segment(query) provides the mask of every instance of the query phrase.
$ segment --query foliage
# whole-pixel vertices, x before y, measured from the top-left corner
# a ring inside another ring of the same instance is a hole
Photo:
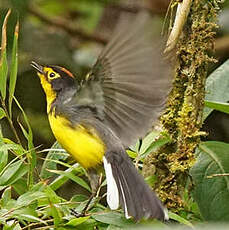
[[[197,150],[197,162],[191,170],[190,172],[193,178],[195,184],[194,191],[194,196],[202,215],[205,220],[222,221],[229,221],[228,211],[229,193],[229,159],[228,157],[229,145],[222,142],[212,142],[204,142],[200,144]],[[204,115],[204,119],[215,109],[228,114],[229,105],[225,102],[229,100],[228,90],[229,78],[228,80],[229,68],[229,60],[224,63],[209,76],[206,83],[206,97]]]
[[[125,219],[122,210],[112,211],[107,208],[102,199],[105,194],[101,193],[94,199],[86,216],[76,218],[73,214],[72,209],[80,213],[89,199],[90,187],[85,177],[85,171],[79,164],[68,161],[68,154],[56,143],[49,149],[38,151],[34,145],[33,134],[27,116],[19,102],[14,98],[18,67],[18,38],[19,22],[16,23],[13,38],[11,55],[6,51],[8,46],[6,33],[8,16],[10,18],[10,11],[6,15],[2,31],[0,66],[0,90],[1,96],[0,119],[8,121],[15,138],[15,142],[3,135],[0,128],[0,189],[1,193],[0,206],[0,228],[4,230],[35,229],[57,229],[61,230],[74,229],[105,229],[109,230],[128,229],[150,229],[154,227],[163,229],[168,227],[156,221],[143,221],[137,224],[130,220]],[[206,221],[229,221],[228,211],[229,195],[229,184],[228,180],[229,166],[229,159],[227,155],[229,150],[229,145],[221,142],[202,142],[199,146],[197,152],[197,162],[191,170],[195,189],[192,197],[190,197],[189,185],[191,181],[187,182],[183,199],[185,206],[184,210],[176,213],[168,212],[171,219],[184,225],[193,228],[193,222],[200,222],[202,218]],[[228,113],[229,109],[228,101],[227,88],[229,80],[225,77],[229,75],[228,64],[227,60],[219,69],[212,73],[207,82],[207,93],[205,105],[212,109],[216,109]],[[164,133],[153,131],[146,136],[143,140],[130,148],[127,152],[134,162],[137,168],[141,171],[145,157],[171,142],[171,138]],[[79,193],[66,200],[58,194],[58,190],[69,180],[73,181],[75,185],[82,188],[85,192],[84,194]],[[147,172],[142,172],[146,176],[146,182],[152,186],[159,180],[157,174],[147,176]],[[13,119],[12,107],[16,107],[21,111],[16,125]],[[42,165],[40,166],[37,158],[42,159]],[[20,134],[15,127],[17,124],[20,128]],[[100,187],[107,185],[105,179]],[[7,76],[9,76],[9,84],[7,84]],[[209,110],[205,118],[213,110]],[[12,57],[8,63],[8,56]]]
[[[77,218],[73,215],[72,210],[80,213],[88,201],[89,197],[78,193],[69,200],[64,199],[57,194],[57,190],[69,180],[73,181],[79,186],[90,192],[91,190],[87,182],[84,178],[85,172],[77,163],[73,165],[65,162],[69,155],[56,143],[51,148],[39,152],[39,156],[48,152],[45,158],[43,162],[40,170],[38,170],[37,151],[33,143],[33,134],[27,117],[23,109],[14,96],[17,75],[18,59],[18,38],[19,22],[16,23],[13,41],[9,79],[9,89],[7,85],[8,64],[7,57],[7,39],[6,35],[7,21],[10,16],[10,11],[7,12],[2,30],[2,35],[0,71],[1,97],[0,118],[8,121],[17,141],[16,142],[4,137],[0,131],[0,190],[2,193],[0,201],[0,223],[3,229],[42,229],[40,228],[70,229],[88,229],[117,229],[129,227],[135,223],[131,220],[126,220],[123,214],[120,210],[116,211],[111,211],[100,202],[101,197],[96,197],[92,203],[91,207],[86,216]],[[156,149],[170,140],[165,136],[156,139],[157,133],[153,132],[144,139],[141,145],[128,153],[136,160],[136,164],[140,169],[142,166],[143,158],[150,152]],[[22,119],[18,119],[18,124],[24,137],[20,136],[15,128],[15,124],[12,119],[12,106],[16,106],[20,109]],[[172,218],[176,219],[185,224],[191,225],[188,221],[171,214]],[[65,168],[63,170],[58,170],[59,165]],[[101,186],[107,185],[105,180]],[[158,221],[154,224],[158,225]]]
[[[228,204],[229,200],[229,160],[228,156],[229,144],[221,142],[215,142],[211,141],[200,144],[197,151],[198,157],[196,165],[192,168],[191,172],[195,185],[195,191],[194,195],[195,199],[198,203],[201,212],[204,219],[214,221],[229,221],[229,208]]]
[[[228,84],[229,61],[229,60],[227,60],[208,77],[206,87],[206,103],[205,101],[206,106],[204,110],[203,117],[203,119],[206,119],[208,115],[212,112],[213,109],[217,109],[223,112],[225,112],[226,106],[224,103],[224,110],[222,102],[223,103],[227,102],[229,97]],[[214,102],[218,102],[218,105],[216,103]],[[221,105],[219,105],[220,102]]]

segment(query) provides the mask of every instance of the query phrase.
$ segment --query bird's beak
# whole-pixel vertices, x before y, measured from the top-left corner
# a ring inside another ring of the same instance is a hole
[[[33,61],[32,60],[31,65],[32,67],[37,70],[38,73],[43,74],[44,74],[43,66]]]

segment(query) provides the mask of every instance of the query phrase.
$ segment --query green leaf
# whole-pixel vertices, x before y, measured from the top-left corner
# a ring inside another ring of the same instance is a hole
[[[32,161],[34,168],[36,164],[36,153],[34,149],[33,140],[33,135],[31,127],[28,119],[27,116],[24,111],[17,99],[14,97],[13,97],[18,107],[21,111],[25,122],[28,129],[28,132],[26,132],[27,134],[24,133],[26,138],[28,141],[28,149],[31,150],[33,158],[32,160],[34,161]],[[24,132],[23,129],[22,131]]]
[[[141,152],[141,159],[144,159],[147,155],[153,151],[155,151],[159,148],[168,143],[171,141],[170,137],[165,135],[163,135],[159,136],[156,140],[156,135],[154,139],[153,138],[150,145],[149,143],[147,150],[145,147],[143,152],[142,150]]]
[[[55,204],[50,203],[51,210],[51,214],[54,219],[54,226],[56,227],[61,223],[62,217],[61,213],[60,212],[56,206],[55,205]]]
[[[126,150],[126,152],[130,158],[136,159],[135,158],[139,155],[137,153],[131,150]]]
[[[39,199],[47,198],[46,194],[44,192],[36,191],[38,192],[30,191],[20,196],[17,200],[17,206],[26,206],[32,203],[32,202],[39,201]]]
[[[81,217],[72,219],[65,224],[65,226],[76,226],[81,224],[90,218],[90,216],[85,216],[87,217]]]
[[[169,218],[173,220],[175,220],[182,224],[186,225],[194,229],[194,226],[191,224],[193,223],[191,223],[187,220],[176,214],[172,212],[169,212]]]
[[[61,175],[57,177],[50,185],[50,186],[54,191],[61,187],[61,186],[69,180],[69,178],[63,175]],[[80,167],[78,163],[75,163],[72,167],[67,169],[66,172],[70,172],[74,171],[77,167]]]
[[[40,182],[34,185],[30,190],[31,192],[35,192],[40,191],[41,192],[45,191],[45,190],[47,187],[46,182],[42,181],[40,181]]]
[[[93,219],[90,218],[88,219],[84,222],[79,225],[75,226],[65,226],[65,230],[71,229],[74,230],[95,230],[96,228],[97,225],[98,227],[98,223]],[[96,229],[103,230],[104,230],[104,228],[100,228],[100,227]]]
[[[55,192],[56,191],[54,191],[48,186],[46,186],[44,191],[45,191],[47,197],[51,203],[60,203],[60,202],[64,200],[58,196]]]
[[[140,140],[137,140],[136,144],[129,147],[132,151],[138,153],[139,151],[140,144]]]
[[[109,225],[106,230],[122,230],[124,229],[113,225]]]
[[[28,142],[28,150],[29,150],[27,154],[27,159],[29,163],[28,183],[29,187],[32,187],[33,185],[33,176],[34,170],[36,166],[36,162],[37,156],[36,158],[36,153],[33,142],[33,135],[31,127],[28,120],[27,116],[24,111],[20,104],[14,96],[13,98],[16,103],[18,107],[21,111],[23,115],[24,120],[28,129],[28,132],[25,130],[23,126],[19,123],[20,126],[24,135]]]
[[[7,75],[8,71],[7,56],[6,52],[7,40],[6,29],[9,16],[11,12],[11,10],[9,10],[6,15],[3,23],[2,30],[1,48],[0,66],[0,90],[3,100],[5,100],[6,94]]]
[[[67,171],[53,170],[49,170],[52,172],[66,177],[70,179],[80,185],[84,188],[88,190],[88,191],[92,191],[91,190],[88,184],[81,178],[73,174],[74,173],[69,171],[65,170]]]
[[[18,20],[15,28],[13,44],[12,52],[11,69],[10,75],[9,88],[9,114],[11,118],[12,116],[12,102],[14,94],[16,82],[17,77],[18,63],[18,37],[19,27],[19,23]]]
[[[201,213],[204,219],[208,221],[229,221],[229,175],[228,177],[229,169],[229,144],[221,142],[212,142],[214,141],[202,143],[199,147],[198,152],[198,158],[196,163],[190,171],[194,181],[195,185],[194,197],[199,207]]]
[[[19,223],[15,224],[17,223],[12,223],[14,224],[10,224],[10,226],[5,224],[3,228],[3,230],[22,230],[22,228],[21,228]]]
[[[0,119],[4,118],[6,115],[4,109],[0,107]]]
[[[12,230],[21,230],[22,229],[19,223],[17,223],[15,227],[14,226]]]
[[[0,150],[0,175],[2,171],[7,164],[8,160],[8,151],[6,150]],[[1,131],[0,129],[0,148],[6,144],[4,143]]]
[[[217,110],[221,112],[223,112],[229,114],[229,103],[214,102],[212,101],[205,101],[205,106],[209,108]]]
[[[33,205],[33,204],[21,206],[17,206],[17,201],[15,204],[15,210],[13,211],[13,215],[16,216],[18,216],[20,218],[19,216],[24,215],[28,215],[36,217],[38,217],[38,214],[36,210],[37,206],[38,205]],[[24,220],[26,220],[25,218]]]
[[[14,183],[25,174],[28,170],[28,165],[26,165],[23,160],[19,160],[9,165],[4,171],[1,175],[0,178],[0,184],[1,186],[6,185],[10,185]]]
[[[111,224],[119,227],[123,227],[129,225],[131,223],[133,223],[134,222],[130,220],[132,219],[127,220],[121,213],[118,213],[116,212],[111,211],[106,213],[100,214],[92,215],[92,219],[93,218],[97,221],[108,224]]]
[[[229,77],[229,60],[227,60],[208,77],[206,83],[206,93],[205,100],[208,101],[227,102],[229,99],[229,89],[228,91],[229,80],[228,75]],[[203,115],[203,119],[206,119],[208,116],[213,110],[214,109],[210,108],[205,107],[204,110]]]
[[[145,178],[144,179],[147,184],[151,186],[149,187],[154,187],[155,184],[157,180],[157,176],[156,175],[153,175],[149,176]]]
[[[41,178],[44,179],[50,178],[52,176],[56,174],[54,173],[53,173],[47,170],[55,170],[57,169],[57,165],[56,160],[66,160],[68,156],[68,155],[65,150],[64,151],[58,142],[55,142],[51,148],[51,150],[49,151],[43,164],[42,167],[40,175]],[[65,154],[60,154],[63,153]]]
[[[142,140],[142,142],[140,150],[140,154],[142,154],[146,152],[146,151],[156,139],[158,137],[159,133],[159,132],[154,131],[150,133]]]
[[[28,188],[27,184],[27,180],[24,178],[19,178],[16,182],[12,184],[12,186],[16,192],[20,195],[21,195],[27,192]]]
[[[0,147],[0,151],[17,150],[19,150],[23,152],[24,150],[21,145],[13,143],[11,144],[2,144]]]
[[[22,213],[19,215],[13,215],[15,216],[20,220],[25,220],[31,222],[36,222],[41,223],[45,225],[47,225],[47,223],[41,219],[35,216],[28,214]],[[25,210],[23,209],[22,211],[24,212]]]
[[[1,206],[3,207],[7,205],[7,204],[11,198],[11,187],[7,187],[4,191],[1,198]]]

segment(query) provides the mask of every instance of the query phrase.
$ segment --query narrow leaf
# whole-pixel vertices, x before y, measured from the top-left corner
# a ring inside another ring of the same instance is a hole
[[[4,191],[1,198],[1,206],[3,207],[7,205],[7,204],[11,198],[11,187],[7,187]]]
[[[59,144],[58,142],[55,142],[51,148],[51,149],[48,153],[44,162],[42,166],[40,177],[43,179],[46,179],[54,175],[55,174],[49,171],[50,170],[55,170],[57,169],[57,165],[56,160],[63,160],[67,159],[68,155],[66,155],[60,154],[60,151],[58,150],[62,150],[62,152],[65,152]]]
[[[6,115],[4,109],[0,107],[0,119],[4,118]]]
[[[22,229],[19,223],[17,223],[15,227],[14,226],[12,230],[22,230]]]
[[[73,226],[74,227],[81,224],[90,218],[90,216],[84,216],[86,217],[81,217],[72,219],[65,224],[65,226]]]
[[[129,225],[127,224],[133,223],[133,221],[125,219],[123,215],[119,213],[111,211],[112,212],[109,212],[101,214],[92,215],[92,219],[93,218],[97,221],[108,224],[111,224],[119,227],[123,227]]]
[[[61,213],[60,212],[55,205],[55,204],[50,203],[51,210],[51,214],[54,219],[54,226],[57,227],[61,221],[62,217]]]
[[[12,184],[12,186],[16,192],[20,195],[21,195],[27,192],[28,188],[27,186],[27,182],[25,178],[19,178],[16,182]]]
[[[2,186],[6,185],[10,185],[14,183],[20,178],[28,171],[28,167],[24,162],[23,160],[18,160],[18,161],[11,164],[6,168],[0,177],[0,185]]]
[[[205,106],[207,106],[209,108],[217,110],[221,112],[229,114],[229,103],[216,102],[212,101],[205,101]]]
[[[17,77],[18,61],[18,37],[19,27],[19,23],[18,20],[15,28],[13,44],[12,52],[11,69],[10,75],[9,88],[9,112],[11,118],[12,116],[12,102],[15,89],[16,81]]]
[[[32,203],[32,202],[39,201],[39,199],[42,199],[47,197],[45,193],[44,192],[36,191],[38,192],[30,191],[20,196],[17,201],[17,205],[20,206],[26,206]]]
[[[18,107],[21,111],[25,122],[28,129],[28,132],[25,133],[25,136],[28,141],[28,149],[31,150],[32,155],[32,159],[33,167],[35,167],[36,163],[36,153],[34,149],[33,140],[33,136],[32,129],[28,120],[27,116],[24,111],[17,99],[15,97],[13,98],[16,103]]]
[[[192,228],[193,230],[194,228],[194,227],[191,222],[190,222],[182,217],[172,212],[169,212],[169,218],[173,220],[177,221],[182,224],[186,225]]]
[[[41,223],[45,225],[47,225],[47,223],[41,219],[32,215],[26,214],[21,214],[17,216],[19,217],[17,218],[25,220],[32,222],[36,222]]]
[[[5,100],[6,95],[6,91],[7,75],[8,71],[7,56],[6,52],[7,40],[6,29],[9,16],[11,12],[11,10],[9,10],[6,15],[3,23],[2,30],[1,48],[0,66],[0,89],[3,100]]]
[[[151,145],[149,145],[148,149],[143,153],[142,151],[141,159],[144,159],[147,155],[153,151],[156,151],[157,149],[170,142],[171,140],[169,136],[163,136],[163,135],[161,136],[157,139],[152,141]]]
[[[66,171],[54,170],[49,170],[52,172],[57,174],[62,175],[70,179],[80,185],[84,188],[88,190],[88,191],[92,191],[91,190],[87,183],[81,178],[73,174],[73,172]]]
[[[54,191],[61,187],[61,186],[69,180],[69,178],[65,177],[67,176],[61,175],[59,176],[50,184],[50,188],[54,190]],[[78,163],[75,163],[72,167],[67,169],[66,172],[70,172],[74,171],[77,167],[80,167]]]
[[[154,132],[150,132],[142,141],[142,144],[140,150],[140,154],[141,154],[145,153],[148,148],[149,148],[152,143],[153,142],[154,142],[159,135],[159,132],[158,132],[152,131]]]
[[[54,191],[48,186],[46,186],[44,191],[46,195],[50,202],[55,203],[59,203],[63,201],[63,199],[56,194],[55,191]]]
[[[36,166],[37,156],[36,158],[36,153],[33,142],[33,135],[31,127],[28,120],[27,116],[24,111],[20,104],[14,96],[13,98],[16,103],[18,107],[21,111],[23,115],[23,117],[28,129],[28,132],[26,131],[22,125],[20,125],[21,128],[28,142],[28,150],[30,150],[28,154],[27,153],[27,158],[29,163],[29,167],[28,182],[29,187],[32,187],[33,185],[33,172]]]
[[[8,160],[8,151],[6,150],[0,150],[0,175],[2,171],[7,164]],[[6,144],[4,143],[2,133],[0,128],[0,148]]]

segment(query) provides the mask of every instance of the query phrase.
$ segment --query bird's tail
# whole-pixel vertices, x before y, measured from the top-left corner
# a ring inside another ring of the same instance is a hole
[[[111,209],[116,209],[121,205],[125,213],[126,218],[132,217],[137,221],[143,218],[156,218],[163,221],[168,219],[168,215],[160,200],[158,199],[156,195],[145,182],[143,177],[139,174],[129,158],[125,154],[109,153],[104,156],[104,165],[107,181],[107,200],[108,204]]]

